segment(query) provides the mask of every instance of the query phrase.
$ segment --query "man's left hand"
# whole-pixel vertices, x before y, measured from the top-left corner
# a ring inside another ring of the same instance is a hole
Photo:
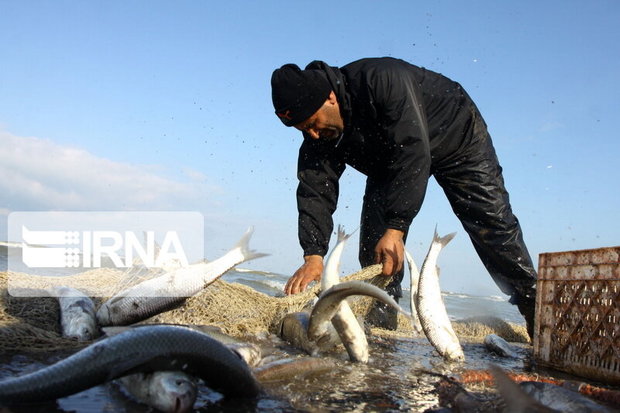
[[[387,229],[382,237],[378,242],[375,248],[375,263],[382,263],[383,265],[382,275],[387,276],[392,276],[403,268],[404,258],[404,245],[403,238],[404,234],[402,231],[394,229]]]

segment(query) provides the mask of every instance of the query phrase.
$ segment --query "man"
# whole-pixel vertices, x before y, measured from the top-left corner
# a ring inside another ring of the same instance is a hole
[[[348,164],[367,176],[361,221],[359,261],[363,267],[383,262],[383,275],[393,277],[386,289],[396,300],[402,296],[400,284],[403,277],[404,245],[410,225],[422,205],[429,177],[433,175],[444,191],[455,213],[462,223],[483,263],[500,289],[507,294],[525,317],[531,338],[533,329],[536,274],[517,219],[512,212],[498,161],[485,123],[474,103],[459,84],[439,74],[395,58],[365,58],[338,68],[316,60],[302,70],[292,63],[274,71],[271,79],[273,104],[277,115],[286,126],[293,126],[303,132],[304,139],[299,152],[297,201],[299,214],[298,235],[304,254],[304,263],[286,283],[285,293],[294,294],[304,290],[310,282],[320,280],[333,226],[332,215],[337,206],[339,178]],[[396,313],[384,314],[374,323],[395,329]],[[372,310],[381,316],[383,309],[379,306]]]

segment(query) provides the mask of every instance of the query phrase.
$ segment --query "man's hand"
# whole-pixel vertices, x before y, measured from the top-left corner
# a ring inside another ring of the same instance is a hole
[[[294,274],[287,282],[284,291],[287,295],[296,294],[305,290],[310,282],[315,281],[319,281],[321,278],[323,270],[323,257],[316,255],[310,255],[304,257],[305,262]]]
[[[378,242],[375,248],[375,264],[383,263],[382,275],[387,276],[392,276],[403,268],[404,258],[404,247],[403,238],[404,234],[402,231],[394,229],[387,229],[382,237]]]

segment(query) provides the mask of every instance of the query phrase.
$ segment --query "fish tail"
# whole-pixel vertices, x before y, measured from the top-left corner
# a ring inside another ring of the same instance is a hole
[[[507,407],[506,411],[535,411],[534,407],[539,406],[539,404],[529,395],[523,391],[519,385],[512,380],[499,366],[490,363],[489,368],[494,378],[498,390]]]
[[[260,253],[250,249],[249,244],[250,239],[253,233],[254,229],[253,227],[249,227],[245,234],[243,236],[238,242],[235,246],[235,248],[238,248],[244,257],[244,261],[246,261],[266,256],[270,254]]]
[[[357,229],[352,232],[353,233],[347,234],[345,233],[344,226],[339,224],[338,226],[337,235],[337,242],[340,242],[348,240],[357,230]]]
[[[446,235],[442,237],[439,236],[437,231],[437,227],[435,227],[435,230],[433,242],[437,242],[437,243],[441,244],[442,247],[446,246],[455,236],[456,232],[451,233]]]

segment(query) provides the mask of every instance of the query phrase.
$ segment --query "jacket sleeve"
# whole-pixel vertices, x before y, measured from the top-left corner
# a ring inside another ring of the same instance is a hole
[[[333,227],[332,215],[336,209],[339,191],[339,179],[345,168],[345,164],[334,156],[333,143],[324,143],[315,141],[308,137],[304,136],[304,141],[300,148],[298,162],[298,178],[299,182],[297,190],[298,220],[298,233],[299,241],[305,255],[319,255],[323,256],[327,253],[329,241]]]
[[[376,73],[371,82],[378,119],[384,131],[384,137],[387,141],[389,156],[385,179],[386,191],[386,227],[406,231],[420,209],[426,192],[431,162],[430,147],[426,117],[422,105],[422,99],[414,77],[405,71],[393,67]]]

